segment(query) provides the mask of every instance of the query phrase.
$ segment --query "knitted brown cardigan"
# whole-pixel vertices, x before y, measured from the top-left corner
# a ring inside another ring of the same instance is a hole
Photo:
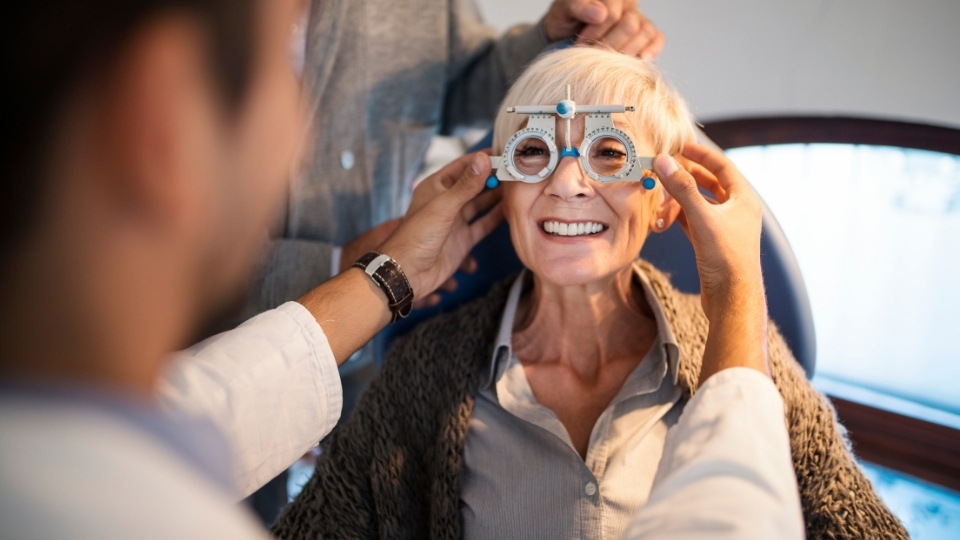
[[[362,397],[352,417],[333,434],[318,461],[315,473],[298,498],[281,514],[273,532],[282,538],[438,538],[455,539],[461,536],[459,496],[464,443],[483,372],[489,365],[509,283],[496,286],[486,297],[423,323],[393,346],[382,371]],[[896,517],[884,506],[856,464],[830,402],[813,389],[772,323],[767,340],[771,374],[783,398],[808,538],[904,538],[908,535]],[[687,400],[695,392],[708,325],[698,296],[679,293],[669,284],[668,278],[643,261],[638,261],[656,293],[680,349],[679,384]]]

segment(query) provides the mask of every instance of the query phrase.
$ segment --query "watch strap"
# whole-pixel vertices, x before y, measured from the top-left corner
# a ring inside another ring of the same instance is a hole
[[[387,297],[389,309],[391,310],[393,322],[405,317],[411,312],[414,294],[408,280],[397,262],[387,255],[375,251],[371,251],[359,258],[353,265],[363,270],[383,291]]]

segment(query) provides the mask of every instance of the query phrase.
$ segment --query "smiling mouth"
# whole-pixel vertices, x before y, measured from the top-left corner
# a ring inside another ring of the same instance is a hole
[[[605,225],[595,222],[587,222],[567,223],[556,221],[545,221],[541,223],[541,227],[548,235],[557,236],[588,236],[598,234],[607,229]]]

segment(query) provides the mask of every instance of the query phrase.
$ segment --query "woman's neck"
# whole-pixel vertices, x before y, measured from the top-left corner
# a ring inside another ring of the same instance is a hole
[[[512,344],[514,352],[525,365],[536,363],[564,363],[585,375],[609,362],[632,358],[638,362],[651,346],[656,333],[656,324],[640,285],[636,280],[631,266],[624,271],[599,281],[573,286],[560,286],[532,277],[532,287],[527,283],[520,300],[514,322]]]

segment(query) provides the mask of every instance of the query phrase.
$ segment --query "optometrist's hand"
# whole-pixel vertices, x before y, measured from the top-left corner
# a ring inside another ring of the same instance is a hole
[[[654,161],[654,167],[664,187],[681,209],[677,218],[693,245],[701,282],[701,301],[710,326],[700,379],[701,383],[713,373],[727,367],[746,366],[768,373],[766,358],[766,335],[767,315],[760,260],[760,238],[762,218],[762,206],[758,197],[734,165],[720,152],[698,144],[687,144],[681,153],[689,162],[685,168],[669,155],[658,155]],[[715,200],[708,199],[698,190],[698,186],[711,193]]]
[[[659,56],[665,43],[664,35],[641,13],[636,0],[554,0],[544,18],[544,29],[547,38],[553,41],[577,37],[576,43],[601,43],[626,54],[639,56],[650,61]]]
[[[482,191],[490,169],[488,155],[478,153],[461,157],[424,181],[415,191],[410,209],[390,237],[380,245],[379,251],[394,258],[403,270],[415,294],[415,301],[424,299],[445,282],[464,261],[472,247],[496,227],[503,217],[499,204],[499,190]],[[312,313],[323,330],[339,365],[390,322],[392,317],[385,294],[365,273],[355,267],[348,269],[305,294],[297,300]]]
[[[458,268],[471,272],[476,264],[468,255],[473,246],[491,232],[503,219],[502,210],[499,205],[499,190],[483,191],[485,181],[490,172],[489,157],[482,152],[462,156],[420,183],[414,192],[410,207],[397,230],[381,247],[381,251],[395,258],[404,270],[414,291],[416,300],[422,300],[425,304],[436,303],[430,297],[431,293],[446,283],[449,289],[449,278]]]

